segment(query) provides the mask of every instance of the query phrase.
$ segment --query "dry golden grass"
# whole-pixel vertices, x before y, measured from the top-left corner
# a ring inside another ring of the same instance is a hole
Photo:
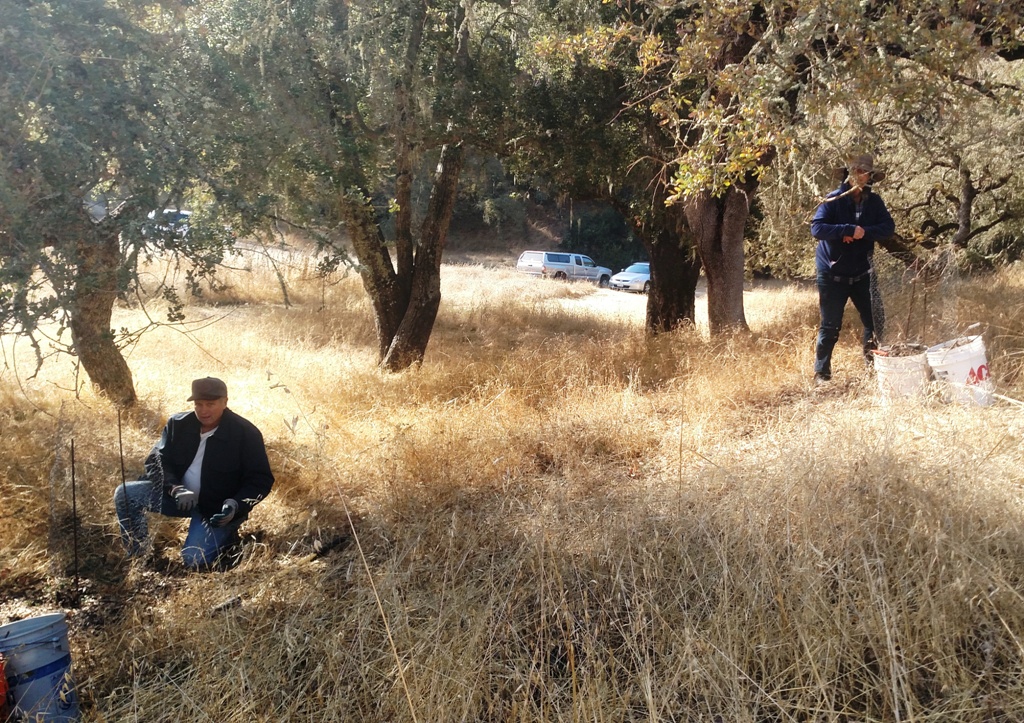
[[[158,524],[154,559],[130,565],[122,558],[109,498],[121,477],[117,413],[77,380],[68,359],[52,359],[34,379],[25,345],[3,338],[0,427],[0,623],[60,607],[70,616],[76,678],[88,721],[219,721],[1008,721],[1024,719],[1024,523],[1020,405],[1004,400],[989,408],[950,407],[934,399],[883,406],[860,362],[853,312],[837,352],[835,382],[819,389],[809,383],[817,310],[812,287],[764,284],[747,294],[750,335],[708,340],[703,328],[648,341],[642,332],[644,298],[520,277],[508,270],[470,265],[444,267],[442,311],[423,368],[392,376],[376,371],[372,320],[357,276],[320,283],[303,256],[240,256],[220,288],[187,307],[188,331],[156,328],[129,350],[141,407],[122,420],[122,445],[131,478],[168,414],[183,408],[189,379],[211,373],[227,379],[233,409],[259,424],[266,437],[278,484],[247,524],[241,562],[223,573],[185,574],[176,558],[183,531],[173,520]],[[1019,400],[1024,328],[1024,272],[1010,269],[994,277],[957,283],[959,323],[986,322],[989,359],[1002,397]],[[75,440],[81,594],[76,595],[71,537],[69,444]],[[141,309],[121,308],[116,326],[143,326]],[[892,308],[907,302],[893,289]]]

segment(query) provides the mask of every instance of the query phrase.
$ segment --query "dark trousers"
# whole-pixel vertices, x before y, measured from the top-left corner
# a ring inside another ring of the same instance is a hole
[[[874,275],[866,273],[858,277],[840,277],[818,271],[817,280],[821,321],[816,343],[814,372],[819,376],[830,377],[832,372],[831,365],[832,352],[839,338],[847,300],[852,301],[864,326],[862,341],[865,360],[869,364],[873,362],[871,351],[877,347],[876,340],[881,337],[884,315],[880,296],[874,288]]]

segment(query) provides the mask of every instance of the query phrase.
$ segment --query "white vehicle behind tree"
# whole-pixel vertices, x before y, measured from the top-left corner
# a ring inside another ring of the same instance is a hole
[[[624,290],[642,293],[648,293],[651,285],[650,280],[650,266],[649,262],[636,262],[612,277],[610,283],[611,288],[620,290]]]
[[[604,287],[608,286],[612,273],[610,268],[598,266],[590,257],[581,254],[564,252],[524,251],[519,258],[516,267],[518,272],[562,280],[587,280]]]
[[[143,229],[143,234],[170,236],[172,235],[180,239],[185,239],[189,233],[189,224],[192,211],[174,208],[165,208],[162,212],[152,211],[147,215],[148,224]]]

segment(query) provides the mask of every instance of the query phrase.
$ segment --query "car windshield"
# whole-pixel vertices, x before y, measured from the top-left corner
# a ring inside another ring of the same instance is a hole
[[[649,273],[649,263],[634,263],[624,270],[625,272],[634,273]]]
[[[192,213],[191,211],[168,208],[160,212],[152,211],[147,216],[148,219],[164,223],[171,227],[186,224],[189,220]]]

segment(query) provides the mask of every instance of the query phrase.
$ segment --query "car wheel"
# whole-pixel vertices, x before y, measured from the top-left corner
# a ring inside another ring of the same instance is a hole
[[[651,283],[648,281],[644,283],[644,284],[642,292],[644,294],[648,294],[650,290]]]
[[[599,286],[602,288],[608,288],[610,281],[610,277],[606,275],[602,275],[599,280]]]
[[[567,276],[565,272],[559,271],[554,274],[554,279],[559,280],[566,281],[568,277]]]

